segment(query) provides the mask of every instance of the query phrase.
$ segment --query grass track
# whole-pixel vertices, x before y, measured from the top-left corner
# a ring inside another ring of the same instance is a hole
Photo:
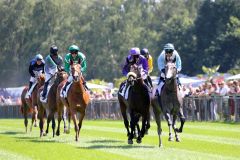
[[[17,119],[13,120],[7,119],[0,119],[0,159],[18,159],[70,159],[88,159],[95,160],[104,159],[109,160],[116,159],[120,160],[137,159],[142,160],[151,159],[149,160],[158,159],[195,159],[199,160],[203,159],[220,160],[235,160],[240,159],[240,124],[232,124],[204,122],[187,122],[184,129],[184,133],[180,134],[182,141],[181,143],[167,141],[168,137],[166,121],[162,122],[163,128],[163,134],[162,138],[164,147],[160,149],[158,147],[158,140],[155,122],[151,122],[151,128],[148,135],[143,138],[142,144],[137,144],[135,141],[133,145],[128,145],[127,142],[126,132],[122,121],[89,121],[85,120],[80,134],[80,142],[74,142],[74,130],[72,129],[70,135],[62,134],[58,137],[52,138],[52,130],[50,129],[49,135],[40,139],[39,136],[39,128],[33,128],[33,133],[24,133],[23,119]]]

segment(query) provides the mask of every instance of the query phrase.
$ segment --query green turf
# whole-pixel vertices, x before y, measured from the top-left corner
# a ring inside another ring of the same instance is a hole
[[[0,119],[0,159],[14,159],[18,160],[27,159],[82,159],[100,160],[104,159],[109,160],[115,159],[120,160],[137,159],[141,160],[166,159],[194,159],[201,160],[209,159],[213,160],[240,159],[240,124],[234,124],[203,122],[188,122],[185,124],[184,133],[180,134],[182,140],[180,143],[174,142],[168,142],[168,132],[166,121],[162,122],[163,130],[163,148],[158,148],[158,140],[155,122],[151,122],[151,128],[148,135],[143,138],[142,144],[138,144],[134,141],[134,145],[128,145],[127,142],[126,132],[122,121],[92,121],[84,120],[79,142],[74,142],[74,136],[73,123],[72,126],[71,134],[62,134],[58,137],[52,138],[52,129],[47,137],[39,138],[39,129],[34,127],[32,133],[25,133],[22,119],[13,120],[5,119]]]

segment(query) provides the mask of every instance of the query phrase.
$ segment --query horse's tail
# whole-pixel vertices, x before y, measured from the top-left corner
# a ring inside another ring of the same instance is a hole
[[[28,107],[25,97],[27,93],[28,89],[28,87],[25,87],[22,92],[21,97],[21,102],[20,111],[23,115],[24,113],[24,111],[28,110]]]

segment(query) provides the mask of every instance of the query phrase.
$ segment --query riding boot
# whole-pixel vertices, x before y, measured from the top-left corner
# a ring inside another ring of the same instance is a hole
[[[83,84],[85,88],[89,91],[90,91],[90,90],[86,84],[86,82],[87,81],[83,80]]]
[[[147,76],[148,82],[149,83],[152,88],[153,86],[152,81],[150,76]]]
[[[28,91],[29,91],[33,84],[33,81],[32,83],[30,80],[29,85]]]
[[[65,97],[66,94],[66,90],[67,86],[72,82],[69,82],[67,81],[63,88],[62,92]]]
[[[44,86],[42,96],[43,99],[46,99],[47,90],[49,82],[48,81],[44,83]]]

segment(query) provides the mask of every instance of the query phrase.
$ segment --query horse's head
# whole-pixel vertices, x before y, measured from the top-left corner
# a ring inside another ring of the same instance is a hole
[[[58,71],[56,74],[55,84],[56,83],[57,84],[61,83],[63,80],[67,79],[67,73],[65,71],[61,70],[62,71]]]
[[[169,62],[168,62],[165,67],[166,82],[167,83],[176,78],[177,71],[175,63]]]
[[[130,71],[127,76],[129,78],[127,79],[130,85],[134,85],[134,81],[139,80],[142,82],[143,82],[143,75],[145,74],[143,70],[142,66],[139,66],[135,64],[133,65],[131,65],[130,70]]]
[[[43,85],[45,80],[45,76],[40,70],[39,72],[35,72],[35,74],[38,84]]]
[[[81,69],[81,65],[79,64],[72,64],[71,67],[71,73],[74,81],[77,82],[79,81],[82,75]]]

